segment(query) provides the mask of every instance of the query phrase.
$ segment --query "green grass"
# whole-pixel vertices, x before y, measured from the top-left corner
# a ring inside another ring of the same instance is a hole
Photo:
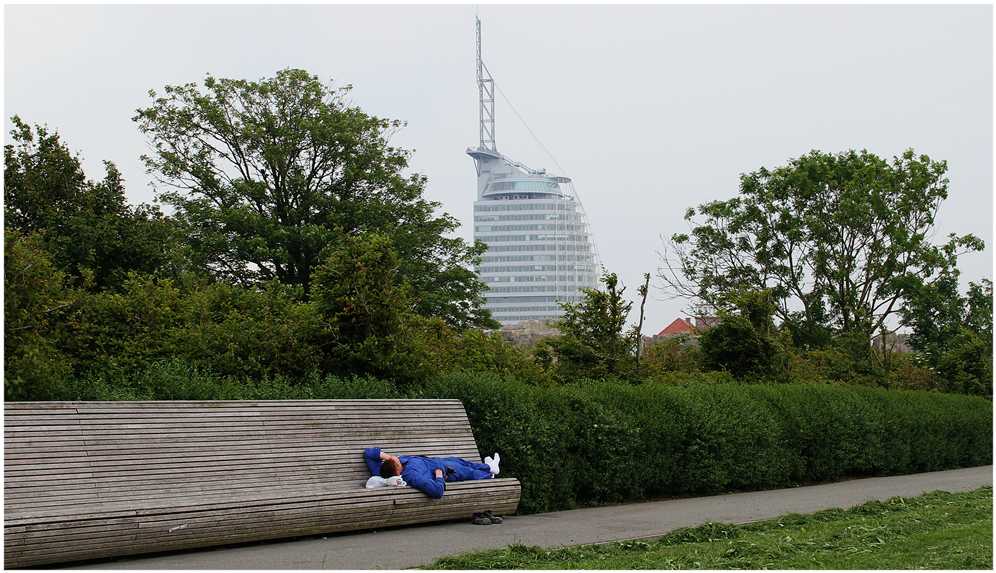
[[[744,525],[711,524],[679,530],[658,539],[572,547],[550,550],[518,545],[499,550],[452,556],[437,561],[430,568],[449,569],[865,569],[991,569],[993,561],[992,522],[992,487],[988,487],[965,493],[935,492],[912,498],[894,498],[884,502],[872,502],[847,510],[834,509],[806,515],[787,515],[776,519]]]

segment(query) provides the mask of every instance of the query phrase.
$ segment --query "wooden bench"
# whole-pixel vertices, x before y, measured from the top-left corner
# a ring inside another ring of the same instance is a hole
[[[521,488],[516,479],[499,478],[447,484],[446,494],[437,501],[412,488],[364,489],[369,474],[363,460],[363,448],[379,446],[389,453],[481,459],[464,408],[458,400],[309,400],[297,401],[56,402],[5,403],[5,562],[10,568],[464,518],[478,511],[515,512]]]

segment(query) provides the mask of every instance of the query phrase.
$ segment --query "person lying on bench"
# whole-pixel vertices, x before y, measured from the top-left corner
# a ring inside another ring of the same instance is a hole
[[[445,490],[445,483],[472,480],[488,479],[498,475],[500,457],[496,452],[494,458],[484,457],[484,463],[476,463],[460,458],[437,458],[421,456],[394,456],[376,448],[365,448],[364,458],[371,475],[387,478],[400,475],[404,482],[436,499],[441,498]]]

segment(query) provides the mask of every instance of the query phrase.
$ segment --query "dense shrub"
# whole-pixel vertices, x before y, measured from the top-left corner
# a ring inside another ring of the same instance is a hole
[[[785,355],[775,338],[758,330],[745,318],[733,316],[724,318],[721,323],[705,332],[700,338],[700,345],[702,356],[702,363],[707,369],[714,370],[728,371],[737,378],[779,376],[784,369]]]
[[[432,345],[438,363],[435,372],[446,371],[460,371],[485,372],[514,377],[533,384],[553,383],[553,379],[530,354],[528,350],[522,348],[503,339],[499,332],[489,332],[473,329],[458,331],[437,321],[434,329],[425,329],[423,333],[426,343]]]
[[[422,389],[419,396],[461,399],[465,405],[482,453],[502,452],[505,473],[519,478],[524,486],[520,510],[526,513],[668,495],[714,493],[738,489],[775,488],[852,476],[910,473],[991,463],[992,433],[992,403],[981,398],[914,391],[885,390],[866,387],[805,384],[695,384],[679,385],[594,382],[561,386],[530,386],[496,376],[465,374],[442,377]]]
[[[320,367],[321,320],[311,306],[297,302],[295,288],[272,282],[255,289],[245,289],[221,283],[208,283],[193,277],[184,277],[177,281],[130,273],[119,291],[105,291],[81,294],[59,333],[58,342],[65,353],[73,358],[80,374],[92,371],[141,371],[157,362],[176,358],[222,377],[250,378],[260,380],[277,376],[300,377]]]
[[[961,328],[957,335],[948,340],[945,351],[939,352],[936,361],[936,369],[939,375],[941,389],[947,392],[992,396],[993,362],[992,339],[966,328]]]
[[[924,364],[916,354],[896,354],[890,357],[891,366],[888,383],[890,387],[900,389],[923,390],[933,390],[938,388],[938,378],[935,372]]]
[[[392,383],[367,377],[347,377],[325,376],[313,373],[300,379],[292,379],[281,376],[255,381],[249,381],[232,377],[219,377],[180,360],[174,359],[155,363],[143,370],[137,372],[122,370],[104,370],[92,372],[76,385],[74,393],[60,396],[61,400],[260,400],[313,399],[367,399],[403,397]]]
[[[604,284],[604,289],[583,289],[582,300],[576,303],[561,303],[564,313],[556,324],[562,335],[547,339],[545,348],[552,360],[546,361],[548,366],[553,367],[553,375],[562,382],[583,377],[601,378],[608,376],[615,377],[632,375],[635,366],[634,355],[636,338],[626,332],[626,320],[632,304],[624,299],[625,287],[621,286],[617,275],[603,270],[600,282]]]
[[[5,230],[4,323],[4,385],[6,398],[15,400],[34,399],[38,400],[53,399],[66,390],[71,370],[71,361],[53,341],[65,314],[74,301],[74,294],[64,287],[65,275],[56,269],[37,237],[24,235],[15,231]]]
[[[653,373],[647,374],[644,380],[645,384],[684,385],[701,384],[732,384],[738,382],[730,373],[723,371],[710,371],[708,372],[675,372]]]
[[[652,376],[678,372],[685,373],[702,371],[702,361],[701,350],[697,341],[689,335],[681,334],[672,337],[654,341],[646,345],[641,360],[641,373],[646,376]]]
[[[188,286],[178,326],[171,330],[168,345],[174,352],[166,356],[179,356],[203,368],[222,375],[249,378],[284,376],[295,378],[319,369],[322,358],[321,319],[311,306],[299,303],[300,289],[272,281],[254,289],[245,289],[222,283]]]

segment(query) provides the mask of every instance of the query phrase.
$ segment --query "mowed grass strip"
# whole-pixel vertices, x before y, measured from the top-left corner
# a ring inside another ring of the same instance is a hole
[[[971,492],[959,493],[935,492],[912,498],[897,497],[884,502],[875,501],[850,509],[834,509],[806,515],[789,514],[776,519],[743,525],[711,523],[700,527],[681,529],[659,539],[581,546],[550,550],[519,545],[499,550],[453,556],[438,560],[429,568],[444,569],[867,569],[991,569],[993,561],[992,524],[992,487],[986,487]]]

